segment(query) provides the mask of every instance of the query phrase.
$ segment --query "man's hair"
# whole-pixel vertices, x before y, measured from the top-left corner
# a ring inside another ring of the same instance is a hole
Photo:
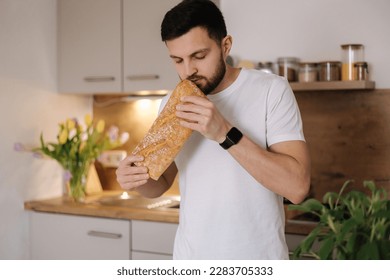
[[[222,14],[218,7],[210,0],[184,0],[167,12],[161,24],[161,35],[162,41],[166,41],[175,39],[185,34],[193,28],[196,27],[201,27],[207,30],[209,37],[219,44],[227,34],[225,22]]]

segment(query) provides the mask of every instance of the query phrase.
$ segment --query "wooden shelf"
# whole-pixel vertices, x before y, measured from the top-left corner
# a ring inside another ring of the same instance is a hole
[[[334,81],[330,82],[306,82],[308,83],[291,82],[290,84],[293,91],[311,91],[342,90],[370,90],[375,89],[375,82],[371,81]]]

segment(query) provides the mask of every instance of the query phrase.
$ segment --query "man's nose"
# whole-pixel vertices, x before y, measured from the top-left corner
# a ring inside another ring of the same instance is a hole
[[[188,63],[185,63],[185,74],[187,78],[193,76],[191,75],[195,75],[198,71],[197,68],[194,63],[190,62],[186,62]]]

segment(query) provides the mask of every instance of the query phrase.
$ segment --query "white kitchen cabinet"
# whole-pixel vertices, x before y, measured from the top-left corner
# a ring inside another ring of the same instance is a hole
[[[58,0],[59,22],[59,48],[58,52],[59,62],[59,92],[64,93],[73,93],[88,94],[130,92],[145,90],[156,90],[173,89],[178,82],[178,78],[168,54],[165,45],[161,40],[160,27],[164,14],[181,0]]]
[[[31,255],[31,259],[130,259],[130,221],[113,219],[58,214],[35,212],[30,212],[30,233]]]
[[[58,3],[58,73],[59,91],[62,93],[89,93],[120,92],[122,89],[122,74],[121,67],[122,63],[121,26],[121,0],[60,0]]]
[[[162,41],[160,32],[161,28],[161,23],[166,12],[180,2],[180,0],[125,0],[123,8],[124,52],[124,91],[127,92],[145,90],[166,90],[173,89],[179,81],[179,79],[169,56],[166,46]]]
[[[132,220],[132,259],[144,260],[153,259],[155,260],[160,259],[172,259],[174,241],[178,225],[177,224],[157,222],[144,221],[140,221]]]

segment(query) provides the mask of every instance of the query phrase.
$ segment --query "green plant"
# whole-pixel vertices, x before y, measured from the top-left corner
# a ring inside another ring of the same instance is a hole
[[[366,181],[362,184],[371,191],[371,196],[362,192],[354,190],[344,194],[343,193],[351,181],[346,181],[342,187],[339,193],[329,192],[324,195],[322,203],[315,199],[309,199],[298,205],[289,205],[288,209],[301,211],[304,213],[311,213],[319,217],[319,221],[317,225],[295,250],[293,254],[293,259],[298,259],[304,254],[308,254],[313,256],[318,259],[360,259],[390,259],[390,203],[385,188],[377,188],[373,181]],[[312,245],[318,242],[317,247]]]

